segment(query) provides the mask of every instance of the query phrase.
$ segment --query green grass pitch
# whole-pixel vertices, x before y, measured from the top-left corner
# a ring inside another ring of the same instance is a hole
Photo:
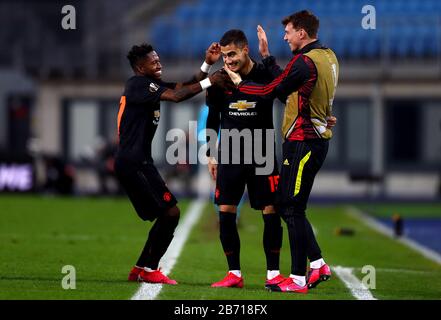
[[[138,288],[140,284],[127,282],[126,277],[144,243],[151,223],[139,220],[127,199],[58,198],[26,196],[0,196],[0,299],[130,299]],[[211,283],[220,279],[225,275],[227,267],[218,236],[217,219],[212,204],[207,203],[202,216],[192,231],[170,276],[179,281],[179,286],[164,286],[157,299],[255,299],[259,300],[274,299],[355,299],[337,276],[305,295],[274,293],[267,292],[263,287],[266,272],[262,241],[263,222],[260,213],[245,205],[242,210],[239,226],[242,270],[245,280],[245,289],[210,289]],[[441,266],[425,258],[418,253],[393,240],[379,234],[348,213],[345,206],[310,206],[308,216],[316,231],[325,259],[330,265],[354,268],[355,275],[361,280],[364,276],[360,271],[365,264],[376,267],[376,289],[370,291],[376,299],[439,299],[441,295]],[[60,271],[64,265],[73,265],[76,269],[77,282],[75,290],[64,290],[60,284],[64,275]],[[281,255],[281,270],[285,275],[289,273],[290,259],[286,228],[285,226],[284,242]],[[354,236],[336,236],[335,229],[339,227],[352,228],[355,232]],[[399,205],[379,206],[377,211],[382,216]],[[189,201],[181,200],[179,205],[184,216]],[[428,211],[434,217],[441,211],[430,204]],[[412,211],[419,211],[416,204]]]

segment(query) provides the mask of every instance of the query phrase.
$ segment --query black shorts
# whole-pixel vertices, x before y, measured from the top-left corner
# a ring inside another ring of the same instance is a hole
[[[263,210],[265,206],[274,205],[277,186],[279,177],[276,165],[271,175],[256,175],[255,166],[251,165],[241,165],[231,164],[225,165],[219,164],[217,170],[217,174],[215,196],[215,204],[220,205],[238,205],[243,195],[245,186],[247,186],[250,203],[251,207],[257,210]]]
[[[169,209],[175,206],[177,203],[175,196],[171,193],[154,165],[150,164],[135,165],[132,163],[117,159],[115,162],[115,170],[117,178],[126,192],[131,202],[137,213],[142,220],[148,220],[152,221]]]
[[[291,207],[297,212],[304,212],[306,208],[315,177],[322,165],[326,157],[328,149],[329,141],[322,139],[313,139],[315,140],[297,141],[285,141],[283,144],[283,156],[279,183],[277,193],[277,204],[281,207]]]

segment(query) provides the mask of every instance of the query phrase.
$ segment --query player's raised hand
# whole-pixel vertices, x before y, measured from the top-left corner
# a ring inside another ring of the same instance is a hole
[[[224,64],[224,68],[223,68],[230,78],[232,82],[233,82],[235,86],[238,86],[242,80],[240,74],[237,73],[230,70],[226,64]]]
[[[220,44],[216,42],[213,42],[206,51],[206,53],[205,62],[210,65],[212,65],[216,63],[219,59],[221,55],[221,53]]]
[[[261,25],[258,25],[257,28],[257,33],[259,45],[259,51],[262,57],[265,58],[269,56],[271,56],[270,55],[266,33]]]

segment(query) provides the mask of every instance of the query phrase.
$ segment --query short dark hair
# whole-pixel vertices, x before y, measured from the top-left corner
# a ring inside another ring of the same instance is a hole
[[[284,18],[281,23],[285,26],[291,22],[295,29],[299,29],[301,28],[305,30],[309,37],[316,38],[318,33],[319,25],[319,19],[313,14],[307,10],[302,10]]]
[[[146,57],[146,55],[153,51],[154,51],[153,47],[149,44],[144,43],[140,45],[134,45],[129,52],[127,56],[127,58],[129,61],[132,68],[133,69],[134,69],[138,62],[144,58]]]
[[[236,29],[232,29],[226,32],[225,32],[219,42],[221,46],[226,46],[232,43],[237,46],[242,48],[243,46],[248,45],[248,41],[246,36],[244,32],[242,30]]]

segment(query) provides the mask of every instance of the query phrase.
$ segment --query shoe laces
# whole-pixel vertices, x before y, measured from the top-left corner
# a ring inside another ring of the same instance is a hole
[[[287,277],[287,278],[278,284],[279,286],[284,285],[289,285],[295,283],[291,277]]]

